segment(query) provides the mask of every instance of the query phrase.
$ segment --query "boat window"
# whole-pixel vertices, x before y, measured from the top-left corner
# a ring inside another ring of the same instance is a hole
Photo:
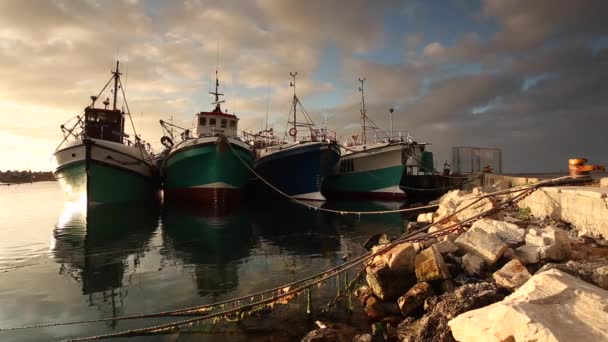
[[[226,119],[222,119],[221,122],[221,128],[226,128],[227,126],[227,121]]]
[[[216,119],[214,118],[210,118],[209,121],[209,125],[211,126],[215,126],[216,124]]]
[[[206,117],[200,117],[199,120],[199,125],[203,126],[206,125]]]
[[[230,128],[234,128],[232,129],[236,128],[236,121],[232,120],[230,122]]]

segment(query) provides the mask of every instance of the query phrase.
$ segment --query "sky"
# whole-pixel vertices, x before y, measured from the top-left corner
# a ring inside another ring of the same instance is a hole
[[[389,108],[394,107],[394,129],[410,134],[416,141],[429,143],[439,167],[446,160],[451,160],[453,146],[489,147],[502,149],[503,172],[543,172],[567,170],[567,158],[586,157],[594,164],[608,164],[608,25],[605,18],[608,8],[608,0],[447,0],[437,1],[291,0],[213,1],[73,0],[20,1],[0,0],[0,145],[0,170],[13,169],[53,170],[51,155],[62,138],[59,126],[80,113],[109,78],[112,64],[119,58],[123,66],[123,81],[136,132],[160,150],[160,120],[172,118],[177,125],[190,126],[195,113],[212,109],[210,90],[214,86],[215,68],[219,69],[220,89],[225,95],[225,108],[240,117],[239,129],[253,131],[263,129],[267,112],[270,125],[283,132],[291,103],[290,72],[298,72],[297,95],[314,120],[336,131],[342,138],[358,132],[360,99],[358,79],[365,77],[367,113],[380,127],[389,128]]]

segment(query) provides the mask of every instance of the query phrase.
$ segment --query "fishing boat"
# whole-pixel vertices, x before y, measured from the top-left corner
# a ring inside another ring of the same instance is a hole
[[[401,137],[397,138],[393,136],[392,119],[393,110],[391,107],[391,128],[389,134],[382,130],[367,116],[364,93],[365,78],[358,81],[362,84],[359,88],[362,97],[360,113],[361,117],[361,135],[351,135],[341,146],[342,156],[333,174],[325,178],[323,185],[323,194],[329,198],[353,198],[360,197],[378,199],[395,200],[404,198],[406,194],[398,187],[405,169],[405,163],[410,154],[418,154],[423,144],[417,144],[410,138],[405,139]],[[373,138],[368,136],[373,133]]]
[[[75,197],[77,196],[88,205],[148,200],[154,199],[157,186],[154,169],[150,155],[150,147],[137,135],[129,112],[123,87],[120,78],[119,62],[116,62],[116,68],[111,72],[112,76],[97,96],[91,96],[92,103],[84,109],[84,113],[76,117],[76,123],[69,128],[64,124],[61,128],[64,138],[53,154],[55,164],[54,175],[66,192]],[[125,123],[127,115],[133,128],[134,140],[125,132]],[[98,98],[109,92],[112,100],[108,97],[102,102],[103,108],[99,107]],[[124,108],[118,109],[118,95],[122,94]]]
[[[340,158],[340,150],[337,144],[335,134],[326,128],[318,128],[305,110],[296,94],[296,73],[290,73],[293,79],[289,86],[294,88],[292,105],[287,124],[289,130],[285,132],[283,140],[254,142],[254,146],[261,146],[256,151],[257,158],[254,165],[256,173],[260,176],[267,185],[291,197],[302,200],[324,201],[324,197],[321,193],[321,186],[323,179],[331,173]],[[300,107],[302,121],[298,121],[297,111]],[[301,134],[303,130],[308,134]],[[291,141],[286,140],[289,135]]]
[[[216,205],[226,205],[237,202],[241,197],[242,190],[250,178],[250,169],[254,157],[252,149],[238,134],[238,124],[239,118],[235,115],[222,110],[221,105],[224,101],[218,98],[224,94],[219,93],[219,80],[216,69],[216,81],[215,92],[209,92],[216,98],[212,104],[216,106],[211,112],[200,112],[195,115],[196,125],[193,136],[189,130],[161,120],[161,125],[166,135],[160,140],[167,149],[163,163],[163,185],[165,201],[185,201]],[[179,137],[180,141],[174,144],[176,138],[174,134],[175,129],[181,132]]]

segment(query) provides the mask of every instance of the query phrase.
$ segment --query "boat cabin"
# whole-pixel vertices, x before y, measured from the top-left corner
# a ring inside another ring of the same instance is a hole
[[[214,136],[218,134],[222,134],[230,138],[237,138],[238,120],[239,120],[236,115],[226,113],[222,112],[219,103],[212,112],[201,112],[196,115],[197,124],[196,129],[196,135],[199,137],[210,136]]]
[[[124,131],[124,119],[122,111],[118,110],[96,108],[90,106],[85,109],[84,123],[84,132],[86,137],[91,138],[115,142],[119,143],[123,143]]]

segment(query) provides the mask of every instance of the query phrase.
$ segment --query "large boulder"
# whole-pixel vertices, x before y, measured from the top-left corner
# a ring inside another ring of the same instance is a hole
[[[564,230],[550,226],[543,229],[530,229],[525,237],[526,244],[540,247],[540,256],[542,260],[553,261],[563,261],[571,255],[572,251],[567,233]]]
[[[408,273],[414,273],[416,252],[415,248],[412,243],[407,242],[397,245],[386,252],[382,253],[382,258],[391,271],[395,272]]]
[[[493,274],[493,278],[498,286],[513,291],[521,286],[528,280],[531,278],[531,275],[523,264],[518,260],[511,260],[500,269]]]
[[[504,298],[499,293],[495,285],[491,283],[477,283],[462,286],[449,293],[427,299],[424,306],[426,313],[422,318],[414,321],[413,318],[407,318],[398,326],[397,335],[400,341],[418,342],[435,341],[453,341],[450,329],[447,323],[451,319],[464,312],[489,305]]]
[[[463,221],[488,211],[496,207],[494,199],[489,197],[480,199],[472,197],[464,200],[460,203],[456,209],[457,214],[454,214],[459,221]]]
[[[402,315],[406,317],[410,315],[418,309],[422,307],[426,299],[434,295],[434,292],[431,286],[426,282],[422,282],[415,285],[404,295],[399,298],[397,302]]]
[[[422,282],[449,278],[450,276],[447,266],[444,261],[442,256],[435,245],[432,246],[420,252],[415,259],[415,272],[418,282]]]
[[[455,240],[455,244],[460,248],[469,253],[474,254],[482,258],[490,267],[497,262],[508,248],[508,245],[503,242],[496,236],[488,233],[484,230],[478,227],[476,228],[472,228],[463,234],[462,234]]]
[[[472,224],[472,228],[479,228],[490,234],[494,234],[502,241],[510,246],[516,246],[524,242],[526,233],[525,230],[512,223],[501,221],[489,219],[481,219]]]
[[[376,261],[366,268],[366,280],[374,295],[383,301],[387,301],[396,299],[410,288],[416,281],[415,277],[412,273],[391,271],[386,262],[379,260],[381,261]]]
[[[449,323],[453,336],[457,341],[484,342],[515,341],[520,342],[533,341],[537,342],[554,341],[608,341],[608,291],[601,289],[558,270],[553,269],[536,275],[503,301],[477,310],[466,312],[453,319]]]
[[[365,301],[364,305],[364,309],[368,317],[373,320],[380,320],[385,317],[389,316],[398,315],[400,314],[399,306],[394,302],[385,302],[381,301],[373,296],[369,296]]]

